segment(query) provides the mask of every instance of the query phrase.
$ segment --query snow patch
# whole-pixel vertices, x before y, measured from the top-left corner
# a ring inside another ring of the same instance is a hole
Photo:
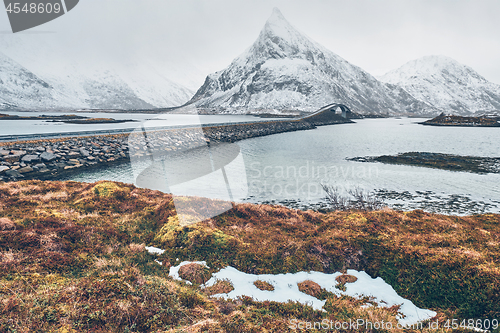
[[[390,307],[394,305],[401,305],[400,312],[397,318],[401,325],[409,325],[432,318],[437,314],[433,311],[419,308],[410,301],[399,296],[392,287],[379,277],[373,279],[366,272],[349,269],[346,273],[356,277],[357,281],[353,283],[346,283],[346,292],[335,288],[338,282],[334,279],[343,273],[338,272],[331,274],[319,272],[304,272],[280,274],[248,274],[240,271],[235,268],[229,266],[213,274],[211,279],[204,285],[213,286],[219,280],[231,280],[234,290],[226,294],[216,295],[228,299],[234,299],[240,296],[248,296],[257,301],[265,301],[286,302],[290,300],[309,305],[317,310],[321,310],[326,302],[299,291],[297,284],[306,280],[314,281],[326,290],[339,296],[344,295],[359,298],[370,295],[380,307]],[[259,279],[269,283],[276,288],[272,291],[264,291],[257,288],[253,283]],[[179,268],[192,262],[185,261],[176,266],[170,268],[170,276],[177,280],[181,280],[178,274]],[[207,266],[205,261],[193,262]]]
[[[160,255],[164,253],[166,251],[155,247],[149,246],[151,247],[146,246],[145,249],[151,254],[155,254]]]

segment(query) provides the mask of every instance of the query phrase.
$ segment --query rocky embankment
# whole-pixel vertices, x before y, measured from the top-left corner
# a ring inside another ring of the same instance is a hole
[[[167,151],[178,152],[200,147],[200,144],[226,142],[233,142],[249,138],[299,130],[315,129],[315,125],[309,122],[301,121],[273,121],[275,122],[240,124],[235,124],[223,126],[209,126],[201,128],[188,128],[150,131],[146,132],[147,142],[142,134],[138,136],[123,134],[100,136],[76,137],[61,139],[4,143],[0,148],[0,181],[27,179],[56,179],[63,173],[73,172],[77,169],[105,166],[111,163],[129,162],[129,153],[138,157],[145,156],[152,151]]]
[[[24,179],[54,179],[63,172],[69,172],[79,168],[87,168],[110,163],[114,163],[128,158],[128,150],[126,142],[127,135],[116,135],[114,136],[101,136],[46,140],[31,141],[11,143],[5,143],[3,147],[0,147],[0,181]]]
[[[204,127],[203,130],[205,137],[211,142],[233,142],[249,138],[269,135],[287,132],[313,129],[317,127],[315,123],[297,120],[293,121],[285,121],[261,122],[246,124],[238,124],[222,126],[214,126]]]

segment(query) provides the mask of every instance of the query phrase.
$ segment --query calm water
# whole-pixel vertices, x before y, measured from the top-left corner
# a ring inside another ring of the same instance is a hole
[[[53,115],[76,114],[87,117],[94,118],[110,118],[119,120],[126,119],[135,120],[140,122],[129,122],[110,124],[69,124],[61,122],[49,122],[41,120],[4,120],[0,121],[0,136],[5,135],[16,135],[33,134],[56,133],[124,129],[134,129],[146,120],[147,126],[156,127],[164,126],[169,127],[191,125],[195,125],[200,123],[204,124],[236,122],[261,121],[268,119],[244,115],[220,115],[204,116],[181,114],[162,114],[162,115],[138,113],[110,113],[74,112],[25,112],[3,111],[1,113],[12,115],[25,116]]]
[[[500,174],[481,175],[464,172],[455,172],[417,167],[346,161],[349,157],[392,154],[414,151],[492,157],[500,157],[500,128],[436,127],[417,125],[422,119],[372,119],[356,120],[356,124],[324,126],[313,130],[286,133],[250,139],[238,142],[245,167],[238,175],[248,186],[247,195],[238,197],[237,201],[274,202],[300,208],[315,206],[320,207],[325,201],[320,184],[334,185],[345,191],[360,186],[368,191],[377,191],[390,206],[403,209],[421,208],[432,211],[460,214],[488,211],[500,213]],[[73,175],[72,180],[91,182],[104,179],[133,183],[134,179],[131,165],[125,164],[116,167]],[[211,184],[201,184],[210,189]]]

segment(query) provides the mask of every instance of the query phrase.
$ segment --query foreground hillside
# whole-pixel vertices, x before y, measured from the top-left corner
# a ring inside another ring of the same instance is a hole
[[[380,276],[402,296],[412,301],[416,306],[437,311],[440,324],[449,319],[500,319],[500,216],[492,214],[464,217],[429,214],[421,211],[399,212],[387,209],[373,212],[334,212],[323,214],[310,211],[305,212],[276,206],[241,204],[224,214],[199,224],[183,227],[179,225],[170,195],[121,183],[101,182],[93,184],[70,182],[23,181],[0,184],[0,332],[68,332],[79,331],[134,332],[169,331],[182,332],[291,332],[290,320],[316,322],[325,319],[346,321],[361,318],[395,323],[396,308],[365,307],[363,300],[323,293],[326,300],[325,312],[298,303],[256,302],[246,296],[232,302],[212,297],[215,291],[171,279],[168,267],[184,260],[204,260],[213,272],[230,265],[244,272],[256,274],[293,272],[311,270],[329,273],[349,269],[364,270],[373,277]],[[166,250],[158,258],[144,250],[150,245]]]

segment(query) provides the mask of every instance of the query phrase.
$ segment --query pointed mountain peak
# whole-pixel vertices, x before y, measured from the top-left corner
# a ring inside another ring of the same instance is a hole
[[[279,9],[276,7],[274,7],[271,15],[268,20],[268,22],[273,22],[271,23],[277,22],[275,23],[282,21],[287,22],[286,20]]]
[[[278,8],[274,8],[271,15],[267,21],[262,31],[262,33],[269,35],[275,36],[287,40],[293,39],[293,36],[300,35],[292,25],[287,21]]]
[[[272,13],[260,33],[258,38],[249,50],[243,57],[256,59],[301,58],[306,59],[306,53],[311,54],[318,54],[324,51],[321,47],[300,32],[286,20],[278,8],[274,8]],[[309,57],[308,61],[313,62],[313,58]],[[248,61],[243,60],[244,64]]]
[[[294,28],[283,16],[279,10],[275,8],[255,42],[225,69],[209,75],[206,80],[187,105],[191,104],[200,109],[220,110],[224,112],[246,113],[250,110],[254,112],[268,112],[272,110],[301,110],[314,111],[325,105],[335,102],[342,103],[359,112],[373,113],[378,112],[389,112],[397,114],[408,112],[424,112],[432,108],[426,104],[416,100],[402,89],[390,87],[381,83],[360,68],[351,64],[339,56],[314,41]]]

